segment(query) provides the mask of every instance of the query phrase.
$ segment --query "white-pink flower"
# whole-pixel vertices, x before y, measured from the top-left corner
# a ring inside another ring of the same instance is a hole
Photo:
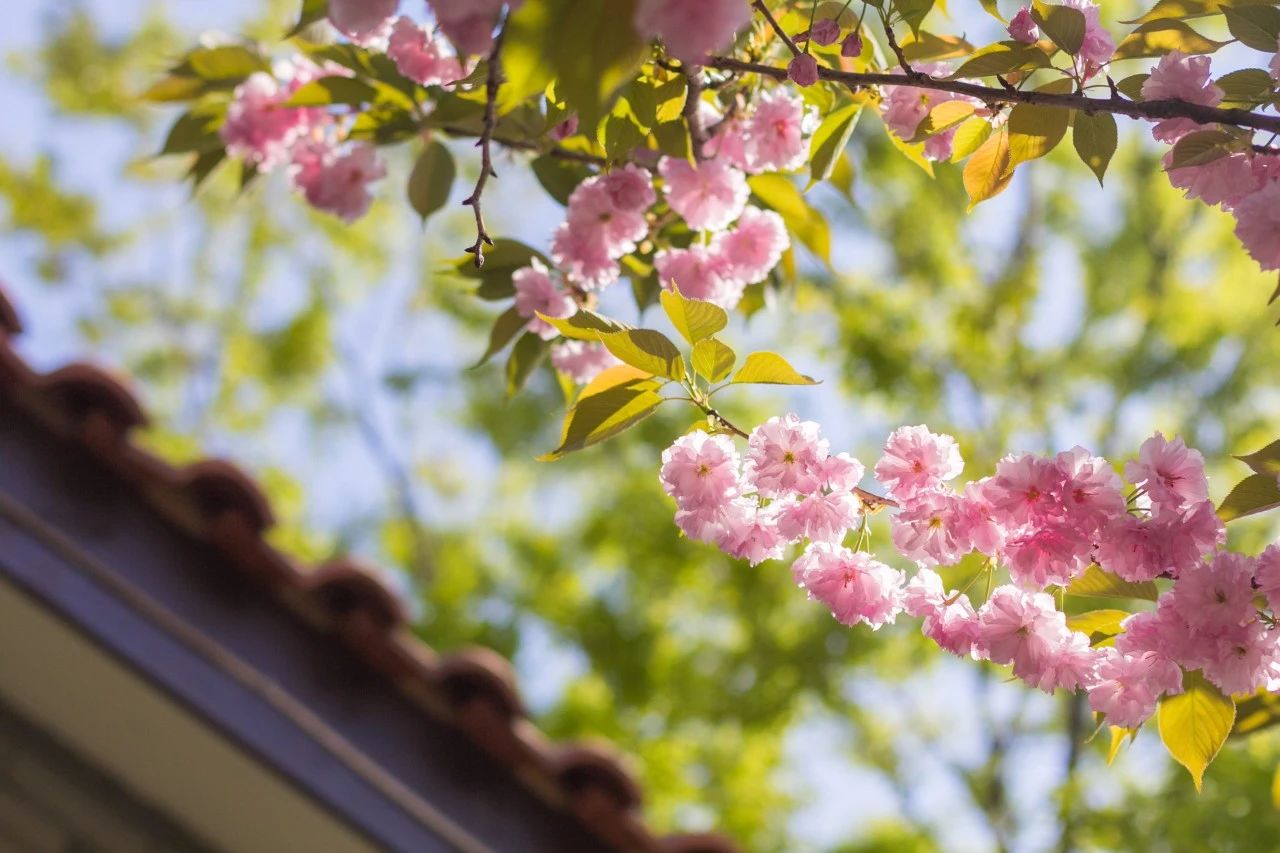
[[[1267,598],[1268,604],[1274,613],[1280,615],[1280,544],[1272,544],[1267,547],[1257,559],[1255,574],[1255,578],[1260,592]]]
[[[763,281],[779,262],[783,254],[790,246],[789,236],[781,216],[773,211],[767,211],[748,205],[744,209],[735,226],[729,230],[716,235],[712,248],[726,261],[730,276],[734,281],[749,284]]]
[[[1155,711],[1160,692],[1152,686],[1151,675],[1158,664],[1144,656],[1127,656],[1112,648],[1100,649],[1096,682],[1088,687],[1088,701],[1093,710],[1104,715],[1108,724],[1124,728],[1135,729],[1147,720]]]
[[[857,522],[861,508],[857,499],[849,492],[832,492],[827,494],[812,494],[800,500],[779,503],[777,513],[777,529],[783,538],[791,543],[806,538],[814,542],[840,543],[850,528]]]
[[[744,282],[736,277],[724,254],[715,247],[694,244],[685,249],[662,249],[655,255],[654,265],[661,286],[666,290],[678,289],[680,293],[688,298],[714,303],[727,310],[734,308],[741,299],[744,289]]]
[[[663,189],[670,206],[694,230],[721,231],[741,215],[749,194],[749,188],[742,172],[722,160],[703,160],[696,166],[682,158],[664,157],[659,163],[658,169],[665,182]]]
[[[1050,585],[1065,586],[1088,567],[1093,546],[1091,538],[1067,522],[1050,522],[1027,527],[1007,539],[1004,546],[1005,560],[1012,579],[1025,589],[1041,590]]]
[[[975,644],[995,663],[1012,665],[1015,676],[1032,683],[1038,683],[1052,663],[1065,629],[1065,617],[1056,608],[1052,597],[1044,593],[1029,593],[1011,585],[1000,585],[978,611],[979,633]]]
[[[837,620],[848,626],[865,622],[874,630],[893,621],[902,608],[904,574],[874,559],[868,554],[825,543],[816,543],[809,546],[792,567],[794,580],[807,590],[811,599],[819,600],[828,606]]]
[[[772,418],[755,428],[750,434],[744,472],[747,480],[761,496],[772,498],[788,497],[792,494],[812,494],[822,486],[823,478],[822,464],[829,455],[829,443],[821,437],[819,424],[809,421],[801,421],[797,415],[789,414]]]
[[[1178,50],[1173,50],[1161,58],[1141,88],[1141,93],[1143,100],[1163,100],[1172,99],[1205,106],[1216,106],[1222,102],[1224,91],[1211,81],[1211,61],[1209,56],[1187,56]],[[1201,126],[1197,123],[1187,118],[1175,118],[1159,121],[1153,129],[1153,136],[1162,142],[1172,143]]]
[[[329,20],[339,31],[355,40],[362,40],[374,35],[385,28],[399,6],[399,0],[329,0],[328,9]]]
[[[1032,16],[1030,8],[1023,6],[1011,19],[1007,31],[1012,39],[1027,44],[1035,43],[1040,37],[1040,31]]]
[[[1254,617],[1252,581],[1255,561],[1245,555],[1220,551],[1210,562],[1202,563],[1195,571],[1182,572],[1173,588],[1172,597],[1174,610],[1193,628],[1200,631],[1213,632],[1241,625]]]
[[[1115,52],[1116,46],[1110,34],[1100,23],[1100,9],[1098,5],[1087,0],[1064,0],[1063,5],[1077,9],[1083,14],[1085,21],[1085,31],[1081,48],[1076,55],[1086,62],[1082,70],[1086,78],[1093,76],[1103,66],[1110,62]]]
[[[372,201],[369,184],[385,176],[386,170],[373,145],[366,143],[356,143],[342,154],[326,144],[295,150],[291,170],[293,182],[313,207],[338,216],[348,223],[365,215]]]
[[[1130,482],[1143,488],[1151,499],[1153,509],[1157,515],[1168,510],[1177,511],[1191,504],[1205,501],[1209,494],[1203,458],[1198,451],[1188,448],[1179,436],[1169,441],[1158,431],[1140,445],[1138,459],[1125,464],[1125,475]]]
[[[557,266],[571,279],[583,288],[589,290],[600,290],[616,281],[621,271],[616,259],[608,254],[595,229],[574,228],[568,221],[559,225],[553,234],[550,254]]]
[[[708,54],[729,47],[737,32],[750,23],[751,9],[746,0],[639,0],[635,8],[634,27],[643,38],[661,38],[668,54],[686,63],[695,65],[704,63]]]
[[[493,45],[493,34],[504,0],[428,0],[441,31],[457,48],[460,53],[468,55],[478,55],[487,53]],[[524,0],[511,0],[508,4],[513,10],[519,7]]]
[[[289,162],[291,146],[313,122],[324,117],[322,111],[285,107],[285,103],[292,94],[291,88],[280,84],[275,78],[264,72],[255,72],[236,88],[219,133],[229,152],[265,172]]]
[[[641,213],[648,209],[656,200],[652,176],[646,169],[630,164],[616,168],[598,178],[616,210]]]
[[[923,425],[898,427],[887,439],[882,456],[875,466],[875,475],[891,496],[900,502],[909,503],[920,493],[938,488],[943,483],[959,475],[964,466],[957,443],[950,435],[932,433]]]
[[[532,258],[529,266],[518,269],[511,275],[515,291],[515,309],[520,316],[529,319],[527,326],[529,330],[546,340],[554,339],[559,334],[556,329],[536,314],[560,318],[572,316],[577,309],[577,303],[559,285],[552,277],[549,270],[536,258]]]
[[[1233,212],[1236,220],[1235,233],[1249,253],[1263,270],[1280,269],[1280,182],[1271,181],[1260,189],[1245,196],[1237,203]]]
[[[813,130],[814,118],[801,99],[784,89],[774,89],[764,93],[756,99],[752,113],[744,123],[744,149],[749,172],[791,171],[803,165],[808,153],[807,134]]]
[[[892,537],[895,547],[905,556],[922,565],[948,565],[956,562],[970,550],[970,543],[964,535],[960,518],[961,500],[954,494],[936,489],[919,493],[891,517]]]
[[[773,509],[777,504],[764,508],[758,507],[756,500],[740,499],[731,503],[722,514],[721,529],[717,542],[721,550],[738,559],[744,559],[754,566],[768,559],[776,559],[781,557],[788,542],[780,535],[776,522],[776,513]]]
[[[408,17],[400,16],[392,26],[386,53],[405,77],[425,86],[448,86],[463,78],[466,73],[457,57],[452,54],[424,28]]]
[[[701,430],[695,430],[679,438],[663,452],[660,478],[665,491],[674,498],[681,509],[696,512],[718,512],[742,492],[739,474],[739,456],[732,440],[724,435],[711,435]]]

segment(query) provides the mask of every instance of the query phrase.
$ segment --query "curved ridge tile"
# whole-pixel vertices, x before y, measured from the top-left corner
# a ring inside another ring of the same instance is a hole
[[[738,853],[739,849],[733,842],[724,836],[712,833],[691,833],[670,835],[660,839],[660,849],[665,853]]]
[[[556,773],[562,787],[571,800],[581,797],[587,792],[601,792],[606,794],[617,809],[625,811],[636,808],[641,804],[642,797],[639,787],[629,772],[623,767],[621,758],[615,751],[599,744],[568,744],[561,748],[556,763]]]
[[[358,633],[376,632],[388,633],[408,622],[408,613],[397,595],[383,583],[375,569],[350,557],[344,557],[327,562],[307,574],[306,585],[310,594],[339,625],[351,627]]]
[[[274,524],[274,517],[268,501],[254,480],[238,466],[225,460],[205,459],[182,468],[180,476],[186,490],[195,500],[206,517],[213,520],[227,512],[238,514],[245,519],[253,533],[260,535]]]
[[[38,378],[34,384],[39,391],[54,401],[77,425],[82,427],[97,417],[105,417],[117,436],[122,436],[131,429],[147,424],[147,417],[126,381],[99,366],[86,363],[73,363]]]
[[[440,669],[440,680],[449,701],[455,709],[461,709],[478,700],[488,700],[509,720],[525,716],[525,711],[517,689],[513,670],[509,661],[492,650],[473,646],[442,658]]]

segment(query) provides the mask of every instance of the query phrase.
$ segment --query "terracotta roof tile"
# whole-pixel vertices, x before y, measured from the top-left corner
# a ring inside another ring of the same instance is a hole
[[[23,327],[14,306],[0,286],[0,395],[5,395],[63,437],[81,443],[136,490],[153,508],[193,536],[222,548],[231,563],[288,607],[334,631],[370,667],[391,679],[427,712],[444,716],[486,752],[511,769],[514,776],[553,806],[567,810],[605,841],[619,849],[689,853],[725,853],[737,848],[721,835],[707,834],[658,836],[644,824],[640,812],[641,790],[620,756],[606,745],[554,743],[527,718],[510,662],[492,650],[474,647],[441,656],[413,635],[403,603],[380,581],[378,571],[352,558],[341,558],[313,568],[300,567],[262,538],[275,521],[268,501],[251,477],[231,462],[209,458],[181,468],[172,466],[130,441],[132,431],[148,421],[128,381],[96,366],[77,362],[43,375],[31,368],[9,344]]]

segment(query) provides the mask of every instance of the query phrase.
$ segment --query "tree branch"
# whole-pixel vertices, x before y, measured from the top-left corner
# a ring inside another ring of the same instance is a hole
[[[820,66],[818,72],[820,79],[841,83],[854,90],[873,85],[903,86],[949,92],[969,96],[987,103],[1021,103],[1077,109],[1087,113],[1104,112],[1147,120],[1159,120],[1171,118],[1187,118],[1202,124],[1218,123],[1252,129],[1280,133],[1280,116],[1271,116],[1244,110],[1208,107],[1177,100],[1133,101],[1122,97],[1093,98],[1085,95],[1002,89],[955,80],[936,78],[917,72],[915,77],[908,79],[903,74],[847,72]],[[783,67],[714,56],[709,58],[708,65],[717,69],[760,74],[778,80],[787,79],[787,70]]]
[[[770,11],[762,0],[754,0],[753,5],[764,17],[774,31],[785,43],[793,55],[799,55],[801,51],[793,40],[781,27]]]
[[[704,86],[700,69],[686,66],[683,71],[687,84],[686,96],[682,111],[688,127],[693,156],[696,161],[700,161],[704,158],[704,154],[707,141],[707,134],[699,114],[699,107]]]
[[[461,203],[473,208],[477,233],[476,242],[465,251],[474,254],[474,266],[481,269],[484,264],[483,245],[494,245],[486,229],[481,207],[481,197],[489,176],[497,177],[492,166],[492,144],[496,118],[496,99],[502,80],[500,53],[505,31],[505,21],[495,37],[488,59],[486,86],[486,99],[482,131],[477,144],[481,151],[481,169],[473,193]]]

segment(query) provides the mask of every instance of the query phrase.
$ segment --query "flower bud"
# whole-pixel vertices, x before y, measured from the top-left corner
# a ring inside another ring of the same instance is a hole
[[[818,78],[818,66],[815,58],[807,54],[797,54],[788,65],[788,76],[793,82],[802,87],[807,87],[817,82]]]
[[[854,58],[860,56],[863,48],[863,41],[859,31],[855,31],[846,36],[841,45],[841,56],[848,58]]]
[[[825,18],[815,22],[810,31],[810,39],[815,43],[822,46],[827,46],[833,44],[839,39],[841,28],[836,19],[830,18]]]
[[[1011,20],[1007,30],[1011,38],[1022,43],[1031,44],[1036,42],[1040,36],[1040,31],[1031,14],[1029,7],[1022,7]]]

